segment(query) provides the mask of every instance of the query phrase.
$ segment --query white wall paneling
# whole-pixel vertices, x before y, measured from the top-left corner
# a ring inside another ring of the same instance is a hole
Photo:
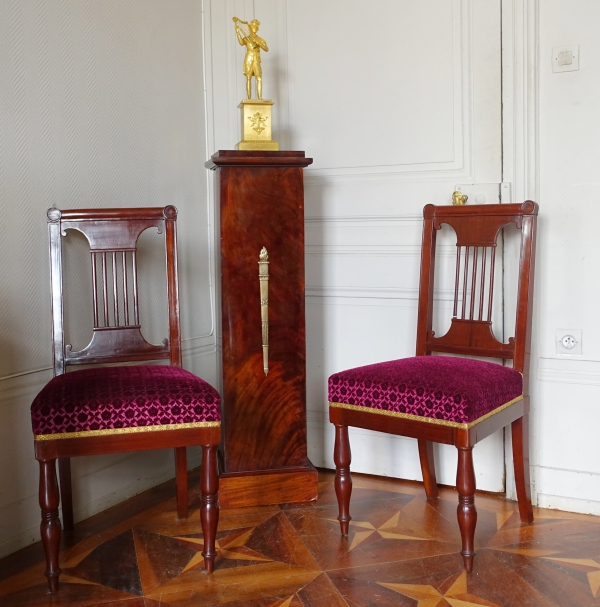
[[[423,19],[420,4],[379,0],[374,3],[304,0],[237,2],[210,2],[225,30],[210,29],[230,53],[213,56],[212,67],[220,76],[210,92],[221,104],[219,112],[229,116],[242,93],[241,59],[228,19],[240,7],[262,20],[277,68],[272,84],[281,142],[315,157],[315,165],[305,173],[306,193],[309,436],[314,462],[331,464],[331,433],[323,416],[326,410],[324,380],[330,372],[378,358],[412,353],[416,315],[414,304],[420,237],[416,217],[425,203],[445,204],[454,184],[505,182],[515,203],[529,198],[541,202],[532,351],[531,458],[534,502],[579,511],[598,511],[597,480],[598,443],[589,434],[599,421],[595,364],[600,360],[600,324],[597,319],[598,282],[595,278],[600,263],[596,242],[599,148],[595,110],[600,100],[600,48],[595,29],[599,8],[594,0],[565,4],[556,0],[506,0],[496,3],[457,1],[427,4],[430,19]],[[583,330],[584,356],[572,361],[557,358],[553,339],[557,328]],[[551,47],[579,43],[582,59],[579,72],[552,74]],[[400,456],[399,467],[387,473],[419,478],[414,452],[400,441],[393,451]],[[363,435],[356,467],[381,472],[381,461],[366,455],[384,439]],[[224,120],[216,119],[214,149],[234,146],[238,133],[226,131]],[[514,298],[514,277],[507,268],[517,252],[507,240],[505,299]],[[506,434],[507,495],[514,497],[510,436]],[[551,456],[556,445],[564,460],[560,466]],[[510,316],[504,318],[505,336],[510,334]],[[436,65],[447,68],[436,81]],[[439,138],[427,145],[427,137],[435,132]],[[489,59],[501,51],[502,62]],[[448,120],[442,128],[437,121],[445,115]],[[502,130],[498,99],[502,101]]]
[[[414,354],[423,205],[448,203],[456,182],[500,181],[500,107],[488,96],[500,87],[500,38],[498,5],[486,13],[469,2],[444,2],[416,8],[413,2],[383,2],[348,11],[342,3],[329,2],[321,24],[312,30],[311,45],[302,44],[312,16],[304,2],[289,2],[290,130],[293,144],[315,156],[314,168],[306,171],[307,189],[307,285],[309,429],[324,425],[318,436],[326,436],[327,454],[318,449],[319,441],[311,442],[313,462],[331,465],[332,433],[327,421],[326,380],[330,374],[341,369]],[[422,478],[414,441],[357,430],[353,432],[353,470],[416,479]],[[489,490],[503,490],[503,438],[499,435],[486,440],[476,452],[478,485]],[[454,484],[457,460],[453,448],[437,446],[440,482]],[[436,284],[436,309],[450,319],[453,273],[452,280]],[[452,262],[455,249],[450,238],[440,238],[442,266]],[[370,52],[354,54],[347,42],[355,37],[363,40]],[[482,73],[497,80],[493,86],[481,82]],[[478,37],[483,27],[488,33],[483,48]],[[394,35],[400,22],[407,36]],[[323,97],[326,111],[320,114]]]
[[[479,3],[468,0],[439,0],[425,5],[404,0],[377,0],[369,4],[336,0],[257,0],[250,2],[213,0],[209,4],[212,78],[208,94],[214,110],[214,149],[232,148],[239,138],[236,106],[244,96],[243,51],[236,42],[231,17],[258,18],[271,51],[263,55],[264,96],[275,99],[274,114],[279,123],[273,132],[283,148],[305,150],[316,162],[305,171],[307,327],[307,381],[310,455],[316,465],[331,465],[331,430],[327,418],[326,377],[341,369],[386,359],[414,354],[423,205],[448,203],[456,183],[501,182],[500,29],[500,2]],[[353,470],[413,478],[421,478],[414,441],[356,431]],[[491,490],[503,489],[503,440],[501,434],[483,443],[477,454],[480,487]],[[439,465],[442,482],[454,484],[455,455],[450,448]],[[437,287],[437,305],[448,308],[450,284]],[[455,246],[442,238],[441,264],[449,262]]]
[[[236,106],[244,96],[243,53],[235,39],[231,17],[258,18],[271,51],[263,55],[264,96],[275,98],[274,114],[279,123],[275,133],[283,148],[302,149],[316,161],[305,173],[306,203],[307,375],[310,455],[316,465],[331,465],[331,431],[327,418],[326,380],[329,374],[351,366],[414,354],[416,315],[423,205],[448,203],[456,183],[501,182],[500,65],[500,2],[482,4],[468,0],[435,0],[426,4],[399,0],[377,0],[369,6],[356,2],[301,0],[257,0],[253,3],[210,1],[212,92],[215,149],[232,147],[238,139]],[[414,441],[358,432],[353,467],[357,470],[415,478],[421,477]],[[480,486],[490,490],[503,489],[503,439],[497,435],[483,444],[478,454]],[[454,484],[453,450],[440,466],[442,482]],[[447,309],[449,285],[439,284],[437,303]],[[445,263],[454,247],[442,238],[441,263]],[[385,441],[389,463],[386,468],[376,455]]]

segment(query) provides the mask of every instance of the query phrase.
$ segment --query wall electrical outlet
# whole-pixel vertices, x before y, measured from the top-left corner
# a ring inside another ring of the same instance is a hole
[[[582,356],[582,330],[571,330],[557,329],[556,334],[556,353],[560,356]]]

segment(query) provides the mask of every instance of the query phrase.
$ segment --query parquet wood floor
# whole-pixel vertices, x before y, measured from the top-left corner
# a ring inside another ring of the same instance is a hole
[[[452,489],[441,489],[439,500],[429,503],[420,484],[354,475],[349,538],[340,537],[332,472],[321,472],[319,499],[314,503],[222,510],[218,533],[218,555],[213,576],[206,575],[202,568],[202,536],[199,521],[197,489],[192,492],[193,505],[188,521],[175,521],[175,499],[162,500],[166,492],[164,486],[78,525],[75,534],[67,538],[61,556],[61,588],[56,596],[47,595],[40,546],[30,548],[0,561],[0,603],[2,607],[42,605],[152,607],[376,607],[400,606],[421,607],[575,607],[600,605],[600,518],[535,508],[535,523],[524,527],[520,524],[516,503],[485,494],[476,495],[478,515],[474,572],[468,575],[463,571],[456,514],[457,496]]]

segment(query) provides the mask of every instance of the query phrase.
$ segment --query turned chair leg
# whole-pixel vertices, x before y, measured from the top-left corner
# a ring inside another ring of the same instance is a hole
[[[529,414],[525,414],[524,416],[514,421],[511,426],[512,434],[513,464],[514,463],[515,480],[520,518],[523,523],[529,524],[533,522],[533,513],[530,492],[529,442]]]
[[[352,488],[352,478],[350,472],[351,454],[348,431],[348,426],[339,425],[335,425],[334,461],[336,466],[335,489],[338,502],[339,512],[338,520],[340,523],[341,532],[342,536],[347,536],[349,531],[349,523],[352,517],[349,514],[349,507]]]
[[[71,470],[71,462],[70,458],[59,458],[58,461],[59,476],[60,498],[62,513],[62,527],[64,531],[72,532],[74,529],[73,502],[72,497]]]
[[[188,519],[188,490],[187,467],[187,458],[186,447],[178,447],[174,449],[175,455],[176,477],[177,507],[177,519]]]
[[[201,555],[204,557],[205,569],[207,573],[212,573],[214,568],[214,563],[216,555],[216,535],[219,517],[218,490],[219,481],[217,467],[217,445],[204,445],[201,472],[201,522],[204,540],[204,549]]]
[[[472,447],[466,448],[458,447],[457,491],[459,495],[458,499],[457,516],[461,534],[462,542],[462,552],[465,570],[470,573],[473,567],[473,560],[475,555],[474,546],[474,536],[477,519],[477,514],[474,502],[474,496],[476,487],[472,453]]]
[[[39,493],[39,499],[41,510],[41,519],[40,532],[46,560],[46,569],[45,574],[48,580],[49,593],[57,593],[61,571],[59,567],[59,549],[61,533],[61,527],[58,510],[60,501],[59,490],[56,472],[56,458],[48,460],[39,460],[40,470]]]
[[[429,441],[418,439],[418,445],[420,461],[424,485],[426,493],[428,499],[434,499],[438,498],[438,490],[435,469],[435,462],[433,448],[433,443]]]

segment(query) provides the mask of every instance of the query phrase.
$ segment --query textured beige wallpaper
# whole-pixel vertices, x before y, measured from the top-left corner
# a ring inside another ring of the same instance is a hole
[[[50,366],[51,359],[46,209],[54,205],[60,208],[115,206],[161,206],[172,203],[179,208],[179,250],[181,302],[184,340],[212,333],[206,172],[202,165],[206,158],[200,0],[0,0],[0,378]],[[87,333],[89,294],[75,287],[70,293],[69,307],[78,311],[77,320],[69,325],[75,345],[84,345]],[[150,297],[145,312],[149,318],[162,307],[162,299],[150,283],[146,290]],[[68,274],[76,279],[84,266],[76,253],[85,249],[74,239],[75,260]],[[152,325],[147,336],[156,341],[165,336],[162,327]],[[163,271],[163,261],[157,257],[156,270]]]

